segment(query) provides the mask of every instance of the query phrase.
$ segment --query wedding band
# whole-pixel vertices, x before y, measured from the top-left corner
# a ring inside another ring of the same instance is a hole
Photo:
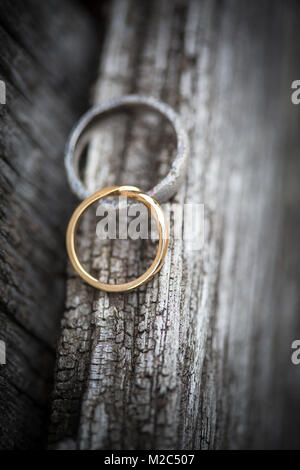
[[[171,165],[169,173],[153,188],[146,193],[161,204],[167,201],[176,193],[184,178],[186,172],[189,149],[188,137],[184,129],[179,116],[170,106],[151,97],[147,97],[139,95],[127,95],[118,99],[112,100],[105,104],[96,106],[86,112],[73,129],[66,147],[65,160],[65,164],[68,180],[72,190],[79,199],[85,199],[89,197],[90,193],[84,186],[79,176],[79,161],[84,148],[90,137],[91,132],[101,119],[111,112],[125,108],[138,107],[144,107],[157,112],[168,120],[175,132],[177,143],[176,155]]]
[[[66,242],[68,254],[71,262],[76,272],[89,284],[94,287],[107,292],[128,292],[136,288],[141,286],[150,280],[161,268],[165,258],[168,245],[168,231],[167,222],[163,212],[159,204],[153,198],[136,187],[127,185],[121,186],[111,186],[95,193],[83,201],[81,203],[74,212],[69,223],[66,236]],[[149,209],[157,224],[159,236],[158,249],[154,261],[144,274],[129,282],[121,284],[109,284],[101,282],[86,271],[80,262],[77,255],[75,244],[75,240],[79,222],[82,215],[93,203],[110,195],[123,195],[143,203]]]

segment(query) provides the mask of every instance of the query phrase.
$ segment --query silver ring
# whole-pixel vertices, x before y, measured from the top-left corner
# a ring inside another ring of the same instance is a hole
[[[189,150],[188,136],[177,113],[169,106],[151,97],[147,97],[139,95],[127,95],[117,99],[112,100],[104,104],[93,107],[84,114],[72,131],[66,147],[65,158],[65,166],[69,183],[74,194],[80,199],[87,199],[91,194],[84,186],[79,176],[79,163],[80,157],[85,146],[90,137],[90,134],[95,125],[104,117],[104,115],[122,108],[135,107],[145,107],[158,112],[167,119],[172,126],[176,134],[177,144],[176,156],[167,175],[153,188],[146,193],[152,197],[160,204],[169,200],[178,190],[185,176],[187,165]]]

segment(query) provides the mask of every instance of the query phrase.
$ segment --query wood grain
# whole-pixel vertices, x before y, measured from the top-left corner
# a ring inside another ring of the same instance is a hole
[[[189,131],[192,151],[186,182],[173,201],[164,206],[167,214],[174,204],[181,209],[186,202],[205,203],[205,242],[203,250],[189,251],[185,240],[171,240],[166,262],[159,275],[142,289],[126,295],[109,295],[90,288],[69,269],[66,306],[58,348],[50,434],[50,445],[57,448],[103,449],[187,449],[293,447],[298,445],[297,391],[300,384],[299,372],[290,363],[290,344],[299,331],[299,255],[295,233],[299,233],[299,215],[296,208],[299,203],[299,163],[296,157],[299,146],[299,110],[290,102],[290,83],[299,76],[299,7],[295,2],[197,1],[171,1],[137,2],[116,0],[110,4],[107,13],[107,27],[94,94],[95,103],[130,92],[148,94],[166,101],[178,110]],[[172,143],[167,129],[153,116],[117,116],[105,125],[89,149],[85,180],[91,191],[115,183],[137,184],[145,190],[164,174],[172,155]],[[94,218],[85,219],[79,238],[80,253],[88,268],[107,282],[120,282],[134,278],[152,259],[155,248],[152,244],[129,241],[106,242],[100,249],[94,242]]]
[[[67,215],[73,201],[67,188],[63,164],[64,145],[71,126],[88,98],[95,53],[96,36],[93,23],[80,7],[52,0],[48,2],[2,1],[0,5],[0,39],[1,45],[0,78],[6,82],[7,97],[5,105],[0,105],[0,190],[1,194],[0,215],[1,220],[0,239],[0,339],[6,342],[7,364],[0,366],[0,449],[36,448],[44,445],[47,426],[47,418],[55,355],[55,349],[61,312],[63,308],[66,260],[64,238]],[[90,71],[82,75],[83,67]]]

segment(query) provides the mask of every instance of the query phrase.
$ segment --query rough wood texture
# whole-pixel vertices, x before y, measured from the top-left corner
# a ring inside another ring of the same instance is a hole
[[[55,358],[55,346],[64,298],[64,274],[65,260],[64,231],[72,198],[67,188],[63,164],[63,153],[66,139],[72,125],[86,102],[91,80],[91,73],[82,73],[83,68],[92,71],[92,57],[95,62],[95,49],[96,37],[93,24],[79,7],[66,2],[51,1],[47,2],[1,1],[0,6],[0,39],[1,45],[0,78],[6,82],[7,94],[7,104],[0,106],[0,164],[1,220],[0,241],[1,245],[0,260],[0,339],[6,342],[7,364],[0,366],[0,386],[1,390],[0,411],[0,447],[4,449],[37,447],[44,444],[49,401]]]
[[[205,245],[203,250],[189,252],[184,241],[172,241],[163,270],[153,281],[138,291],[125,295],[108,295],[87,286],[69,269],[66,306],[58,352],[50,434],[51,445],[58,448],[105,449],[178,449],[292,447],[299,444],[299,436],[292,434],[300,422],[295,413],[300,380],[299,371],[290,364],[290,345],[300,326],[297,314],[299,269],[296,232],[299,234],[299,215],[295,212],[300,199],[297,178],[299,167],[296,158],[300,142],[296,129],[299,124],[299,110],[290,103],[290,82],[299,76],[299,5],[291,2],[201,1],[170,1],[138,2],[118,0],[112,3],[107,15],[108,24],[95,91],[95,102],[130,92],[139,92],[163,99],[179,111],[190,133],[192,152],[186,183],[172,203],[181,207],[184,202],[205,202]],[[164,128],[152,117],[127,118],[122,116],[106,124],[90,148],[85,182],[94,190],[113,183],[132,183],[146,189],[165,172],[170,152]],[[90,269],[111,282],[132,278],[149,263],[155,249],[152,245],[135,242],[106,243],[100,251],[94,244],[95,225],[92,217],[84,221],[79,241],[81,255]]]

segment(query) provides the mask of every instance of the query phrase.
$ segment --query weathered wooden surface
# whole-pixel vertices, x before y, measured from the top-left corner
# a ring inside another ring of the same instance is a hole
[[[6,81],[7,103],[0,106],[0,163],[1,219],[0,242],[1,246],[0,263],[0,339],[6,341],[7,365],[0,365],[0,448],[30,448],[44,445],[47,426],[48,403],[52,382],[56,341],[64,297],[65,261],[64,232],[72,198],[67,188],[63,164],[64,145],[71,126],[86,104],[90,85],[96,38],[92,22],[80,8],[69,3],[52,0],[48,2],[2,1],[0,5],[0,79]],[[83,68],[90,72],[82,73]]]
[[[184,241],[172,241],[164,267],[158,276],[141,290],[125,295],[109,295],[90,288],[69,269],[66,306],[58,351],[49,443],[56,448],[105,449],[172,449],[280,447],[299,445],[299,435],[293,431],[299,426],[298,390],[300,382],[299,371],[290,364],[290,345],[300,329],[297,313],[299,270],[298,238],[299,168],[296,157],[299,146],[299,110],[290,103],[290,82],[299,76],[299,5],[293,2],[199,1],[171,1],[137,2],[120,0],[111,3],[107,16],[108,26],[100,62],[99,77],[95,87],[95,102],[130,92],[139,92],[161,98],[179,110],[190,133],[192,152],[186,183],[172,203],[180,206],[185,202],[204,202],[206,230],[204,250],[189,252]],[[138,119],[115,118],[94,141],[89,153],[86,181],[92,190],[113,183],[134,183],[146,189],[164,172],[170,155],[163,129],[156,120],[139,116]],[[87,218],[79,238],[81,254],[88,267],[106,280],[122,282],[148,265],[155,247],[134,242],[109,242],[99,251],[94,245],[95,225]]]

